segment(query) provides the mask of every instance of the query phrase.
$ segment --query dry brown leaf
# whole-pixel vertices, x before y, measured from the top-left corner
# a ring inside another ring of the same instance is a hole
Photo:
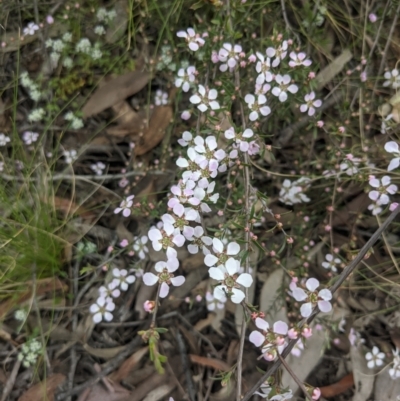
[[[125,346],[121,346],[110,348],[94,348],[90,346],[87,344],[83,344],[83,347],[90,355],[107,360],[111,359],[126,349],[126,344]]]
[[[62,198],[55,195],[52,200],[56,210],[60,211],[66,215],[78,215],[87,220],[92,220],[96,218],[96,215],[92,212],[77,204],[71,199]],[[51,201],[49,199],[49,204]]]
[[[204,366],[210,367],[217,370],[224,371],[228,371],[230,370],[230,366],[225,362],[214,358],[203,357],[196,355],[191,354],[189,355],[191,362]]]
[[[354,381],[356,389],[353,397],[353,401],[364,401],[368,400],[373,390],[375,378],[375,376],[367,366],[367,362],[365,358],[364,346],[355,347],[357,346],[351,346],[350,353],[353,371]]]
[[[145,128],[144,121],[145,116],[133,110],[127,101],[122,101],[112,106],[112,109],[115,114],[115,121],[117,124],[117,126],[107,128],[106,132],[111,135],[121,137],[125,136],[134,132],[138,133]]]
[[[200,332],[201,331],[205,328],[212,324],[212,323],[215,318],[215,314],[213,313],[208,313],[207,317],[208,318],[199,320],[194,326],[194,328],[195,330]]]
[[[332,79],[344,69],[347,62],[348,62],[354,57],[349,49],[345,49],[345,50],[317,75],[316,80],[318,84],[318,90],[320,90],[327,84],[332,81]]]
[[[164,384],[156,388],[149,392],[147,396],[142,400],[144,401],[158,401],[162,399],[172,392],[174,389],[176,385],[174,383],[170,383],[168,384]]]
[[[66,376],[62,374],[58,373],[49,376],[41,382],[34,385],[27,390],[24,394],[19,397],[18,401],[54,401],[54,393],[58,386],[59,386],[66,380]]]
[[[166,129],[170,123],[173,115],[172,107],[168,106],[158,106],[154,108],[154,111],[150,119],[149,126],[137,142],[134,150],[136,155],[140,156],[146,153],[152,149],[159,144],[164,137]]]
[[[128,399],[130,400],[131,392],[126,389],[117,383],[113,383],[112,386],[113,391],[109,391],[102,383],[97,383],[90,389],[84,390],[78,400],[78,401],[82,400],[87,401],[122,401]]]
[[[99,113],[132,95],[140,91],[145,86],[146,86],[151,77],[150,73],[138,71],[133,71],[110,80],[94,92],[85,105],[82,110],[84,119]]]
[[[344,377],[339,381],[336,383],[327,386],[321,387],[320,388],[322,397],[330,398],[341,394],[354,386],[354,378],[352,373],[350,373]]]
[[[121,364],[117,371],[113,372],[108,377],[112,380],[116,382],[120,382],[126,378],[137,365],[143,357],[143,356],[147,355],[148,351],[148,347],[142,347],[134,353]]]

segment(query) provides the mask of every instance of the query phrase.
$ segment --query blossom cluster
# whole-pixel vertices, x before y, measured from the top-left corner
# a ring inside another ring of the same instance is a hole
[[[20,351],[18,355],[18,361],[22,361],[22,365],[27,368],[34,365],[36,362],[39,355],[41,354],[42,350],[42,345],[38,340],[34,339],[32,339],[23,344]]]

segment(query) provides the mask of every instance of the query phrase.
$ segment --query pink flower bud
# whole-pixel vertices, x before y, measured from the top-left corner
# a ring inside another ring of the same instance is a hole
[[[181,115],[181,119],[186,120],[190,119],[191,115],[191,114],[188,110],[184,110],[186,111],[183,111]]]
[[[54,22],[54,18],[50,15],[49,14],[46,18],[46,22],[49,24],[53,24]]]
[[[320,120],[317,122],[317,127],[322,128],[324,125],[324,121]]]
[[[309,327],[305,327],[302,331],[302,333],[303,337],[308,338],[312,336],[312,329]]]
[[[317,387],[318,388],[314,388],[314,390],[313,390],[311,398],[316,401],[320,398],[321,394],[321,390]]]
[[[374,13],[370,13],[369,16],[368,16],[371,23],[375,23],[377,21],[377,17]]]
[[[153,301],[146,300],[143,305],[143,307],[145,311],[150,313],[153,312],[153,311],[155,307],[155,302]]]
[[[253,63],[257,60],[256,55],[252,54],[248,57],[248,61],[251,63]]]
[[[288,331],[288,335],[289,339],[296,339],[298,338],[298,334],[297,330],[296,330],[293,328]]]
[[[211,57],[211,61],[214,63],[218,63],[219,61],[218,53],[215,51],[213,51]]]

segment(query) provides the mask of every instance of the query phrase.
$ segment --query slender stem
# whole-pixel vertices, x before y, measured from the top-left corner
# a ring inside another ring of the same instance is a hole
[[[400,212],[400,203],[386,220],[376,231],[362,248],[358,254],[348,266],[343,270],[335,284],[330,289],[333,295],[343,283],[355,269],[375,243],[379,238],[383,232],[391,223]],[[245,395],[241,401],[248,401],[258,389],[269,377],[275,373],[282,363],[279,358],[272,366]],[[283,359],[288,356],[298,340],[291,340],[288,345],[284,350],[281,355]],[[310,324],[319,313],[318,306],[313,311],[309,318],[305,319],[300,323],[300,327],[305,324]]]
[[[304,385],[295,374],[286,361],[278,352],[278,356],[282,364],[303,392],[308,400],[311,401],[313,401],[307,390]]]

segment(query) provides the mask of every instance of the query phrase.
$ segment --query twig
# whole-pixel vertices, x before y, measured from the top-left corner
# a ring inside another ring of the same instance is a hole
[[[396,209],[392,212],[386,220],[376,231],[362,248],[358,254],[348,266],[343,270],[335,284],[330,289],[332,294],[336,292],[344,281],[345,281],[358,265],[379,238],[384,230],[388,227],[399,213],[400,211],[400,203]],[[272,366],[245,395],[241,401],[248,401],[258,389],[269,377],[275,373],[282,363],[279,358]],[[288,345],[281,354],[282,358],[286,358],[296,344],[298,340],[296,339],[290,341]],[[301,322],[300,326],[304,325],[305,323],[310,324],[319,313],[318,307],[315,307],[309,318],[305,319]]]
[[[292,33],[296,38],[299,45],[301,45],[301,43],[300,36],[295,32],[288,19],[286,10],[285,1],[286,0],[281,0],[281,7],[282,15],[286,25],[286,29]]]
[[[10,374],[4,386],[1,401],[5,401],[12,390],[14,386],[17,375],[22,362],[22,361],[16,359],[16,361]]]
[[[295,374],[293,371],[282,356],[281,356],[278,351],[278,356],[282,364],[303,392],[308,400],[311,401],[313,401],[309,394],[308,393],[304,385]]]
[[[185,374],[187,387],[189,395],[189,399],[192,401],[195,401],[196,398],[195,391],[192,379],[188,361],[187,354],[183,340],[178,328],[176,333],[176,337],[181,358],[182,366],[183,369]]]
[[[86,389],[92,386],[100,380],[115,370],[127,357],[131,355],[134,350],[142,343],[142,339],[140,336],[136,336],[127,346],[122,352],[112,359],[106,363],[102,371],[97,374],[97,375],[86,381],[83,384],[76,386],[72,389],[65,392],[60,393],[55,396],[55,401],[61,401],[66,399],[66,398],[80,393]]]

